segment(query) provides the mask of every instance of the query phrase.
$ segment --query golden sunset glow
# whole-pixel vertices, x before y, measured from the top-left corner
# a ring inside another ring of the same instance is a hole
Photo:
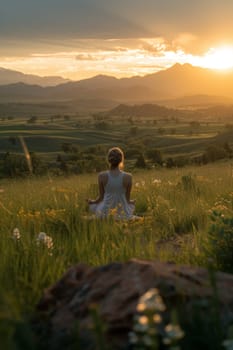
[[[232,24],[233,0],[216,1],[210,0],[190,2],[183,0],[163,0],[142,2],[138,0],[110,1],[103,0],[95,1],[72,0],[65,2],[60,1],[58,6],[54,6],[55,0],[48,1],[32,2],[25,0],[19,1],[13,0],[0,3],[0,12],[2,16],[0,36],[0,68],[19,71],[25,74],[32,74],[40,76],[60,76],[67,79],[80,80],[99,75],[108,75],[120,78],[145,75],[168,69],[177,63],[182,65],[186,63],[199,67],[217,70],[224,72],[233,68],[233,28]]]
[[[216,69],[221,70],[225,70],[233,68],[233,46],[220,46],[222,47],[211,48],[206,54],[201,57],[197,58],[197,63],[201,66],[205,68]]]
[[[188,53],[181,49],[167,45],[164,39],[160,38],[148,39],[143,38],[136,40],[125,39],[111,41],[107,40],[99,41],[87,40],[81,50],[62,51],[43,53],[37,52],[25,57],[16,57],[0,59],[0,67],[21,71],[30,74],[35,74],[41,76],[57,75],[74,80],[89,78],[99,74],[111,75],[118,78],[127,77],[138,75],[142,76],[148,74],[155,73],[161,70],[166,69],[177,63],[183,64],[188,62],[192,65],[215,70],[222,70],[233,69],[233,46],[218,46],[209,49],[201,55],[197,55]]]

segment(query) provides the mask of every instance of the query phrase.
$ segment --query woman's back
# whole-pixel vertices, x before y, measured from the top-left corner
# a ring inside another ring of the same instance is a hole
[[[105,195],[108,194],[116,195],[119,194],[124,194],[125,196],[125,188],[123,185],[123,179],[124,173],[125,172],[121,171],[117,174],[114,174],[110,171],[108,171],[107,174],[107,182],[105,188]]]
[[[126,189],[123,184],[124,172],[120,171],[117,175],[108,170],[107,175],[107,183],[105,187],[105,190],[103,202],[103,215],[106,216],[112,211],[112,214],[118,218],[126,218],[130,215],[131,215],[132,210],[127,202],[125,194],[126,193]]]
[[[96,214],[97,217],[105,218],[110,214],[114,216],[117,219],[128,219],[132,218],[134,209],[134,201],[130,200],[130,195],[132,184],[132,175],[120,170],[123,164],[124,156],[122,151],[119,148],[115,147],[110,149],[108,153],[108,159],[110,166],[110,170],[108,171],[101,172],[98,177],[99,189],[99,197],[95,200],[89,200],[89,206],[91,211]]]

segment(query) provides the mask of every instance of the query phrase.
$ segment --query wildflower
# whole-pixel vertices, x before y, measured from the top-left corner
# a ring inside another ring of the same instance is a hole
[[[148,324],[148,317],[146,316],[140,316],[138,320],[139,323],[143,325]]]
[[[138,336],[133,332],[129,332],[129,340],[131,344],[136,344],[138,341]]]
[[[142,333],[146,332],[147,331],[149,327],[148,328],[148,324],[143,324],[137,323],[133,326],[135,327],[133,328],[135,332]]]
[[[147,316],[136,316],[135,320],[136,322],[134,326],[134,331],[136,332],[143,333],[148,330],[148,326],[149,320]]]
[[[168,324],[165,328],[165,332],[166,334],[164,338],[163,337],[163,342],[166,346],[167,345],[174,343],[174,341],[176,341],[184,337],[184,333],[183,331],[177,323],[177,325],[173,324]]]
[[[159,185],[160,183],[161,185],[161,180],[159,179],[157,179],[155,178],[152,183],[155,184]]]
[[[226,350],[233,350],[233,339],[228,339],[224,340],[222,344]]]
[[[162,322],[162,318],[161,318],[160,314],[154,314],[153,319],[154,322],[157,323],[161,323]]]
[[[42,244],[41,243],[47,247],[49,249],[53,249],[53,242],[52,237],[51,237],[44,232],[40,232],[38,235],[37,239],[36,240],[38,245]]]
[[[143,345],[144,344],[147,346],[151,346],[153,344],[152,339],[149,335],[145,334],[142,338]]]
[[[19,229],[18,228],[14,228],[12,233],[13,239],[18,240],[19,240],[21,236],[20,233]]]
[[[224,340],[222,344],[225,349],[228,350],[233,350],[233,325],[230,325],[227,332],[227,339]]]
[[[129,333],[129,339],[130,343],[134,345],[139,349],[158,349],[159,345],[159,340],[158,336],[160,335],[164,336],[162,340],[165,346],[168,346],[170,350],[181,350],[177,343],[184,335],[184,333],[179,324],[169,324],[164,327],[164,323],[162,317],[160,313],[164,311],[166,307],[160,294],[157,288],[152,288],[140,297],[137,307],[137,311],[141,313],[134,317],[134,322],[133,331]],[[233,348],[227,348],[227,350],[233,350]]]
[[[160,295],[159,294],[158,289],[155,288],[149,289],[145,294],[140,297],[139,302],[136,310],[141,312],[147,310],[155,311],[159,311],[161,312],[165,310],[165,305]]]

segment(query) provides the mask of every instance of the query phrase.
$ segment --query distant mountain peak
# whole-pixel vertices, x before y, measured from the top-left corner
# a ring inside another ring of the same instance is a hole
[[[182,71],[187,70],[188,70],[192,69],[190,70],[200,69],[205,70],[205,69],[200,67],[194,66],[189,63],[185,63],[181,64],[179,63],[177,63],[171,66],[171,67],[167,69],[168,71],[171,70],[175,70],[179,71],[184,70]]]
[[[53,86],[68,82],[70,80],[57,76],[46,76],[42,77],[37,75],[30,74],[26,74],[19,71],[9,69],[2,67],[0,67],[0,85],[5,85],[12,84],[20,82],[31,85],[38,85],[46,87],[47,86]]]
[[[116,77],[108,75],[103,74],[99,74],[95,76],[94,77],[94,78],[99,79],[118,79]]]

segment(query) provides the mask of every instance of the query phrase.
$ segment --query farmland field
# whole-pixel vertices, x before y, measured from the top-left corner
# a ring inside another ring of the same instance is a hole
[[[24,139],[30,152],[34,152],[39,154],[43,157],[55,160],[58,153],[62,152],[62,143],[68,143],[79,147],[83,150],[90,146],[101,144],[106,148],[116,144],[126,149],[135,145],[144,147],[151,147],[160,150],[165,157],[186,155],[192,157],[199,154],[204,151],[207,146],[214,143],[232,142],[232,136],[226,128],[228,121],[220,120],[214,117],[210,120],[203,119],[198,121],[196,126],[192,124],[192,119],[185,119],[175,120],[167,118],[163,119],[159,115],[149,119],[141,118],[136,118],[133,121],[126,117],[120,117],[114,116],[104,118],[104,125],[97,121],[92,113],[65,114],[49,114],[39,115],[32,117],[23,117],[23,111],[21,116],[14,115],[10,117],[4,116],[0,117],[0,155],[4,155],[7,152],[22,153],[22,149],[16,138],[21,135]]]

